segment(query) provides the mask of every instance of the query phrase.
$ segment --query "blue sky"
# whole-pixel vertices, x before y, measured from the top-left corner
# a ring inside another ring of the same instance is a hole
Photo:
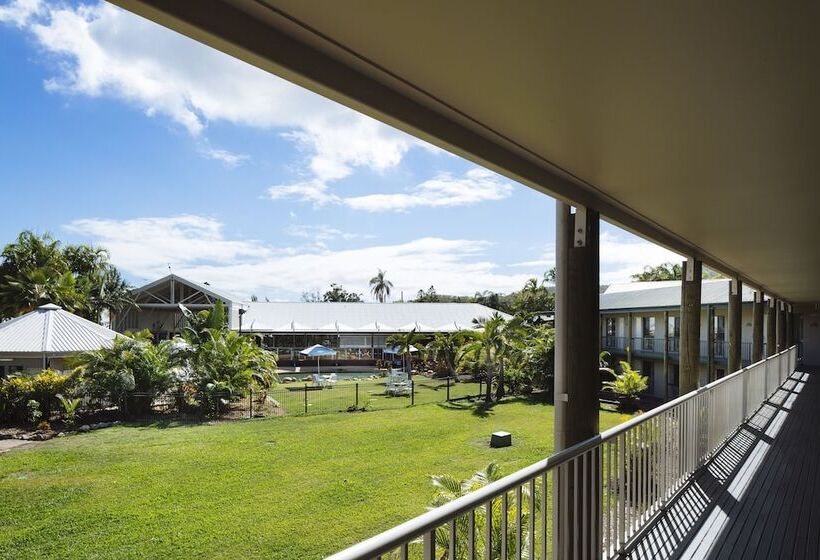
[[[153,279],[169,271],[218,286],[237,295],[296,300],[303,291],[324,290],[332,280],[366,294],[368,279],[381,267],[405,297],[434,284],[440,293],[471,294],[478,290],[511,291],[553,265],[554,200],[357,113],[108,4],[19,1],[0,3],[0,193],[8,210],[0,223],[0,242],[8,242],[21,230],[49,231],[65,241],[94,243],[108,248],[114,261],[133,284]],[[602,233],[602,283],[625,281],[644,266],[678,258],[670,253],[608,225]]]

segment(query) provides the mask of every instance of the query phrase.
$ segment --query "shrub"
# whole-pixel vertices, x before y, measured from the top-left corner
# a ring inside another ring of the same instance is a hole
[[[633,370],[629,363],[621,360],[620,365],[621,373],[615,376],[614,380],[603,383],[604,388],[608,389],[614,392],[619,398],[623,409],[629,410],[636,406],[639,395],[648,388],[648,377],[642,376],[639,371]]]
[[[27,415],[28,420],[33,424],[37,424],[39,420],[42,416],[42,412],[40,409],[40,405],[37,401],[32,399],[28,401],[26,405]]]
[[[64,414],[64,421],[67,427],[73,427],[76,423],[77,413],[79,406],[81,403],[81,399],[77,398],[71,399],[67,398],[61,394],[58,394],[57,397],[63,408]]]
[[[42,431],[51,431],[51,426],[49,422],[44,420],[40,421],[37,425],[37,430]]]
[[[67,390],[73,384],[73,377],[60,374],[52,370],[45,370],[33,376],[18,376],[0,381],[0,419],[19,422],[30,421],[28,406],[29,401],[37,401],[40,416],[48,419],[52,411],[52,406],[56,399],[56,395]]]

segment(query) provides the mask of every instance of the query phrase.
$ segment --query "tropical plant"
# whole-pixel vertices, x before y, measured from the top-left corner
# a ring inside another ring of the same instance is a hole
[[[530,385],[544,390],[551,394],[553,389],[554,379],[554,329],[542,324],[528,325],[521,329],[521,338],[518,344],[518,348],[520,359],[519,366],[524,382]]]
[[[425,303],[437,303],[441,301],[433,285],[431,285],[427,291],[419,290],[416,297],[412,302]]]
[[[379,269],[377,275],[370,279],[369,284],[371,288],[371,292],[378,302],[383,303],[389,298],[393,284],[393,283],[385,278],[386,271]]]
[[[478,329],[469,331],[462,331],[461,335],[464,342],[460,349],[459,361],[471,361],[482,366],[484,370],[486,379],[486,390],[485,399],[489,404],[493,399],[492,389],[495,380],[496,398],[502,398],[505,394],[504,377],[505,367],[515,348],[512,343],[515,333],[521,324],[519,320],[508,322],[498,313],[494,313],[490,318],[477,323]]]
[[[525,485],[522,489],[522,501],[509,500],[506,510],[506,523],[503,522],[504,510],[501,499],[494,500],[490,512],[490,526],[492,545],[490,552],[486,550],[486,541],[487,513],[486,508],[477,508],[474,513],[475,557],[510,558],[516,556],[517,536],[517,524],[520,517],[521,540],[523,548],[521,557],[529,557],[529,518],[540,510],[540,487],[536,487],[536,494],[531,497],[529,487]],[[468,479],[461,480],[450,475],[434,475],[429,478],[436,491],[428,509],[435,509],[501,479],[504,475],[497,463],[492,462]],[[455,558],[459,560],[467,560],[469,532],[467,515],[456,517],[455,526]],[[450,534],[449,526],[445,525],[435,529],[436,558],[445,557],[449,550]],[[517,510],[521,503],[534,504],[534,511],[528,507]],[[502,545],[506,541],[506,550],[502,552]],[[417,540],[412,546],[416,547],[421,543]],[[506,529],[506,538],[501,537]]]
[[[632,369],[631,365],[625,361],[621,361],[620,364],[621,373],[615,375],[613,380],[604,382],[603,386],[617,395],[621,403],[621,407],[626,410],[633,408],[637,403],[639,395],[648,388],[648,377],[642,376],[639,371]]]
[[[57,394],[68,390],[73,382],[73,378],[48,369],[31,376],[14,376],[0,381],[0,419],[23,421],[27,416],[27,403],[32,400],[37,401],[42,414],[47,418],[51,415],[51,407],[55,400]]]
[[[407,369],[408,362],[412,365],[412,349],[415,348],[420,354],[424,348],[425,337],[414,330],[408,332],[392,335],[388,337],[386,341],[389,345],[393,345],[397,353],[401,355],[403,360],[403,369]]]
[[[178,351],[173,341],[162,341],[154,345],[150,331],[145,330],[137,333],[129,333],[116,339],[111,348],[104,348],[79,354],[70,359],[69,363],[78,377],[83,393],[92,398],[108,400],[113,403],[127,403],[130,412],[141,412],[149,407],[154,397],[169,390],[177,381],[174,376],[175,368],[178,364]],[[141,395],[129,399],[129,393],[138,393]]]
[[[61,394],[55,395],[63,407],[64,417],[64,421],[67,427],[73,427],[76,423],[78,409],[81,403],[81,398],[68,398]]]
[[[546,282],[540,282],[535,278],[530,278],[525,284],[521,291],[517,292],[513,297],[512,308],[513,312],[520,315],[527,315],[546,312],[554,310],[554,295],[550,288],[547,287]]]
[[[360,294],[346,290],[341,284],[331,283],[329,290],[322,295],[321,301],[326,302],[362,302]]]
[[[459,352],[463,339],[462,335],[458,332],[440,332],[435,334],[431,340],[427,343],[426,348],[427,356],[434,361],[443,366],[448,376],[453,378],[458,383],[458,378],[456,374],[456,358]]]
[[[49,234],[38,235],[27,230],[19,234],[15,242],[6,245],[0,257],[0,318],[20,315],[46,303],[54,303],[72,312],[98,322],[103,313],[115,314],[132,305],[133,301],[130,289],[110,262],[108,253],[104,249],[81,245],[62,245]]]
[[[27,414],[27,418],[32,425],[36,425],[42,416],[43,414],[40,408],[40,403],[34,399],[30,399],[26,404]]]

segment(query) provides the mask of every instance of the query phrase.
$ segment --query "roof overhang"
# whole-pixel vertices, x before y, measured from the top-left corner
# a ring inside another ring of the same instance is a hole
[[[816,155],[816,131],[820,122],[820,82],[816,70],[820,4],[804,2],[781,5],[763,1],[693,4],[529,2],[522,4],[418,1],[306,2],[296,0],[113,0],[117,4],[560,199],[597,209],[613,223],[791,301],[820,301],[820,255],[815,215],[819,200],[820,159]]]

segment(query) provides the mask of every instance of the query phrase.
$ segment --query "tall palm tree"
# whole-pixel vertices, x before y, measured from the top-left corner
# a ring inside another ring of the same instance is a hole
[[[371,292],[379,303],[384,303],[390,295],[393,283],[385,278],[386,271],[379,269],[377,275],[370,279],[369,284],[371,287]]]
[[[481,330],[463,331],[462,336],[465,342],[461,349],[461,357],[469,356],[484,367],[486,374],[486,388],[485,399],[488,403],[493,400],[492,385],[495,377],[498,372],[499,362],[505,347],[502,331],[504,327],[505,319],[496,312],[492,317],[480,323]]]

